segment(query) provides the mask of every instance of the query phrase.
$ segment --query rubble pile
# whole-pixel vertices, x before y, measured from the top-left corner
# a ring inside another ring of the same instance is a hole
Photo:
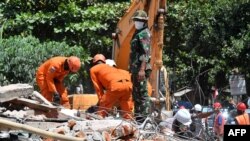
[[[0,87],[0,140],[11,140],[44,141],[56,141],[60,140],[77,141],[111,141],[115,140],[120,141],[133,141],[137,140],[142,141],[156,141],[177,140],[172,134],[161,132],[156,122],[153,121],[153,118],[148,117],[141,125],[132,120],[128,121],[115,116],[111,116],[104,119],[98,119],[98,116],[93,113],[89,113],[85,111],[81,111],[73,109],[65,109],[62,107],[55,106],[42,97],[39,93],[33,90],[33,87],[27,84],[13,84],[8,86]]]

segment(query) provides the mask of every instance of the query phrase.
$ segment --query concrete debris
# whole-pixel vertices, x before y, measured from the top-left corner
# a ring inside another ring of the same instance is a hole
[[[8,102],[13,103],[21,106],[22,105],[29,107],[33,109],[35,109],[43,111],[48,111],[57,109],[57,107],[43,104],[41,104],[37,101],[29,99],[23,98],[17,98],[11,101]]]
[[[27,112],[22,110],[18,111],[15,110],[11,111],[8,110],[2,113],[2,114],[9,117],[22,118],[26,117],[27,116]]]
[[[33,87],[27,84],[12,84],[12,85],[0,87],[0,140],[19,140],[52,141],[58,141],[62,140],[69,141],[111,141],[115,140],[120,141],[167,141],[182,140],[176,138],[172,132],[165,130],[160,130],[157,123],[154,121],[154,117],[147,117],[144,123],[140,124],[133,120],[125,120],[112,114],[108,117],[102,119],[94,113],[89,113],[86,111],[81,111],[74,109],[66,109],[60,106],[55,106],[44,98],[41,94],[36,91],[33,91]],[[164,119],[172,115],[167,112],[162,112]]]
[[[6,108],[4,107],[0,107],[0,113],[4,112],[5,110],[6,112]]]
[[[98,132],[95,132],[91,135],[93,136],[88,136],[91,137],[90,140],[91,140],[92,137],[93,140],[96,141],[103,141],[103,139],[102,135]]]
[[[33,91],[32,95],[33,95],[38,98],[43,102],[48,105],[52,107],[56,107],[52,105],[54,104],[52,104],[38,92],[37,91]]]
[[[76,121],[72,119],[68,121],[68,125],[67,126],[71,129],[76,125]]]
[[[33,86],[32,86],[28,84],[23,84],[17,83],[19,84],[13,84],[5,86],[0,87],[0,103],[12,100],[22,96],[26,96],[30,94],[34,91]]]
[[[70,110],[72,109],[61,109],[60,112],[66,115],[77,118],[77,110],[75,109]]]
[[[7,127],[11,129],[18,129],[26,131],[30,133],[36,134],[41,136],[42,137],[52,138],[55,139],[69,141],[83,141],[87,139],[82,138],[78,138],[66,135],[63,135],[61,134],[48,131],[47,131],[37,128],[24,124],[14,122],[6,120],[2,118],[0,118],[0,125],[4,127]],[[18,139],[20,138],[16,139],[16,140],[20,140]]]

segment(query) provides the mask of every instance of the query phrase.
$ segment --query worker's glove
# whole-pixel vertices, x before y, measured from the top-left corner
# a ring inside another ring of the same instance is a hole
[[[99,102],[95,105],[93,105],[89,107],[86,111],[88,113],[92,113],[97,112],[99,106]]]
[[[58,92],[55,92],[53,96],[53,102],[57,104],[60,104],[60,96]]]

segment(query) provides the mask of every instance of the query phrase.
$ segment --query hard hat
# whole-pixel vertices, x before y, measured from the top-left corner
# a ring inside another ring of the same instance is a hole
[[[80,59],[78,57],[74,56],[70,56],[67,60],[68,60],[68,65],[71,72],[76,72],[80,69],[81,65]]]
[[[115,61],[111,59],[106,59],[106,64],[112,67],[115,67],[116,65]]]
[[[237,106],[237,110],[243,111],[243,113],[246,109],[246,107],[245,103],[241,102],[239,102]]]
[[[98,61],[102,61],[104,64],[106,59],[105,56],[102,54],[96,54],[93,59],[93,63],[96,63]]]
[[[221,108],[222,107],[220,103],[219,102],[215,102],[213,105],[214,108]]]
[[[179,109],[175,115],[174,117],[176,117],[174,118],[178,120],[176,121],[178,121],[184,125],[190,125],[192,123],[191,116],[188,110],[186,109]]]
[[[135,22],[137,20],[141,21],[142,20],[143,21],[147,21],[148,19],[147,13],[145,11],[141,10],[137,10],[134,14],[132,18]]]
[[[202,106],[200,104],[196,104],[193,109],[196,111],[200,111],[201,113],[202,109]]]

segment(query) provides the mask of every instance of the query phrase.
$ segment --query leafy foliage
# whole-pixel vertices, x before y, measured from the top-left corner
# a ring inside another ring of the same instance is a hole
[[[13,35],[32,35],[38,38],[42,41],[52,40],[55,41],[64,41],[68,44],[73,45],[78,45],[82,46],[93,55],[98,52],[101,52],[110,56],[112,44],[111,34],[115,31],[117,21],[124,11],[120,9],[124,9],[128,6],[128,2],[115,2],[83,0],[72,1],[68,0],[56,0],[51,1],[41,0],[37,1],[33,0],[23,1],[13,0],[14,1],[9,1],[0,4],[0,9],[3,9],[3,17],[6,21],[6,25],[4,31],[4,36],[5,38],[9,37]]]
[[[198,79],[206,94],[209,94],[212,86],[217,86],[219,89],[228,86],[228,78],[234,68],[239,68],[241,74],[242,73],[249,77],[249,67],[245,65],[249,62],[249,31],[250,15],[249,11],[250,4],[248,1],[222,0],[211,0],[209,1],[205,0],[201,1],[192,0],[188,1],[175,1],[168,3],[168,7],[166,33],[166,46],[165,51],[169,57],[166,61],[167,65],[170,69],[175,77],[176,88],[187,86],[195,86]]]
[[[7,39],[2,39],[0,47],[0,56],[1,54],[0,63],[0,84],[3,85],[14,83],[29,83],[33,85],[35,81],[35,73],[40,64],[46,60],[52,57],[57,56],[69,56],[73,55],[77,56],[81,58],[82,62],[86,62],[90,59],[82,47],[76,46],[69,46],[63,42],[60,43],[52,41],[50,42],[42,43],[37,39],[31,36],[23,38],[23,37],[18,36],[16,37],[11,37]],[[85,73],[83,68],[81,68],[80,72],[76,74],[70,75],[66,82],[77,83],[77,80],[83,79]]]
[[[55,0],[51,1],[43,0],[29,0],[23,1],[15,0],[7,1],[0,1],[0,25],[4,24],[1,29],[2,38],[7,39],[18,34],[21,41],[21,36],[35,36],[40,42],[33,47],[34,49],[41,46],[46,46],[44,53],[49,56],[52,56],[57,53],[58,47],[54,45],[54,41],[59,42],[63,42],[64,45],[82,47],[85,53],[80,55],[84,58],[89,58],[83,61],[87,64],[90,57],[97,53],[102,53],[111,58],[112,42],[111,34],[115,31],[117,21],[123,14],[128,6],[129,1],[125,0],[114,1],[102,0]],[[83,81],[76,79],[81,75],[88,76],[86,68],[82,68],[84,73],[72,75],[67,78],[68,82],[73,82],[78,83]],[[22,82],[24,80],[11,80],[1,73],[1,83]],[[43,58],[37,58],[37,62],[41,62]],[[71,47],[66,49],[70,51]],[[10,54],[15,56],[15,53]],[[22,77],[17,79],[23,79]],[[24,79],[28,81],[29,79]]]

